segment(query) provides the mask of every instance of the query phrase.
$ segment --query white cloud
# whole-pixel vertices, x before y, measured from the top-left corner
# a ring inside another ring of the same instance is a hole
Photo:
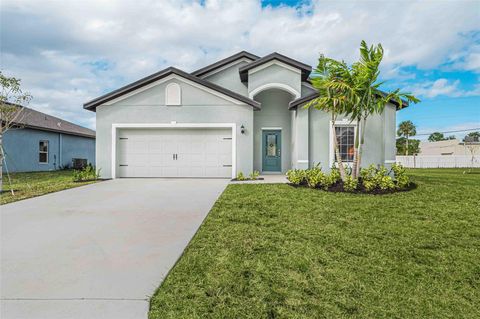
[[[439,96],[458,97],[475,96],[480,95],[480,85],[478,85],[472,90],[463,90],[459,88],[460,80],[450,81],[444,78],[441,78],[434,81],[429,81],[422,83],[417,84],[413,86],[405,88],[405,91],[410,91],[415,95],[420,97],[433,98]]]
[[[72,1],[2,0],[1,20],[1,68],[7,74],[21,78],[25,87],[34,95],[33,106],[84,125],[91,125],[94,114],[82,110],[82,104],[92,98],[170,65],[190,71],[241,50],[247,50],[260,55],[277,51],[314,65],[320,52],[352,62],[357,56],[359,42],[363,39],[370,43],[381,42],[385,48],[385,73],[387,77],[403,76],[408,78],[412,75],[399,73],[400,67],[413,65],[424,69],[435,68],[448,62],[450,68],[479,72],[479,46],[472,43],[472,32],[480,29],[477,1],[316,1],[296,9],[287,6],[262,8],[259,2],[254,0],[207,0],[203,7],[199,1],[185,0],[150,1],[146,0],[128,1],[87,0]],[[440,82],[417,88],[432,96],[454,94],[458,82]]]

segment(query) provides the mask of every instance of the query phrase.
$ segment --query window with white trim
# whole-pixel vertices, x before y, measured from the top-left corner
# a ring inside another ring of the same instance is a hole
[[[335,129],[337,138],[337,142],[340,154],[340,157],[343,162],[353,162],[354,152],[355,126],[335,126]],[[337,161],[335,154],[335,162]]]
[[[165,91],[165,97],[166,105],[168,106],[172,106],[181,105],[181,88],[179,84],[177,83],[170,83],[166,86]]]
[[[47,164],[48,162],[48,147],[49,143],[48,140],[42,140],[40,141],[39,142],[39,163],[42,164]]]

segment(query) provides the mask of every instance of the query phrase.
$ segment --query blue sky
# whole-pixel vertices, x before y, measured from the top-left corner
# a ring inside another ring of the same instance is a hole
[[[415,93],[423,102],[397,112],[398,122],[411,119],[417,126],[417,133],[423,134],[435,131],[456,131],[480,127],[480,6],[477,0],[413,1],[332,1],[316,0],[306,1],[276,0],[224,0],[100,1],[92,0],[74,1],[2,0],[0,18],[1,36],[0,69],[6,74],[21,78],[23,85],[35,97],[30,106],[40,110],[92,128],[96,126],[94,114],[82,109],[83,103],[100,95],[171,65],[190,71],[242,50],[262,55],[277,51],[314,66],[319,53],[351,63],[357,59],[359,42],[364,39],[369,43],[382,43],[385,49],[381,78],[387,81],[384,90],[399,88]],[[451,133],[461,138],[466,132]]]

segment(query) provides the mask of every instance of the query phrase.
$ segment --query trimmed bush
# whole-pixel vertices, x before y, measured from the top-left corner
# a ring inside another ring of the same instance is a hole
[[[355,179],[350,175],[349,174],[343,184],[343,189],[347,192],[354,192],[358,187],[358,179]]]
[[[400,164],[393,164],[392,167],[392,171],[393,171],[396,182],[396,186],[401,189],[407,188],[410,184],[410,179],[408,175],[406,173],[406,169]]]
[[[74,170],[73,173],[73,181],[76,182],[86,181],[97,180],[100,176],[100,170],[97,172],[95,168],[92,164],[87,164],[83,169],[79,170]]]
[[[244,172],[239,172],[236,177],[237,180],[239,181],[243,181],[247,179],[243,173]]]
[[[257,180],[260,174],[260,172],[255,170],[251,173],[250,172],[249,178],[252,180]]]
[[[303,184],[305,181],[305,170],[297,169],[292,169],[288,171],[287,172],[287,178],[292,184],[297,185]]]

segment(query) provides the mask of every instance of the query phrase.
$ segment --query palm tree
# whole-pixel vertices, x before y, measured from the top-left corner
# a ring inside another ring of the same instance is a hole
[[[416,128],[412,121],[404,121],[399,124],[399,127],[397,131],[397,135],[401,137],[404,136],[406,139],[405,155],[408,155],[409,139],[409,137],[416,135]]]
[[[402,92],[398,89],[387,93],[380,91],[379,87],[385,82],[378,82],[380,64],[383,58],[384,53],[383,48],[380,44],[368,47],[365,41],[362,41],[360,48],[360,60],[352,65],[353,77],[353,88],[356,98],[351,101],[352,104],[350,116],[352,121],[357,121],[354,148],[354,157],[352,173],[352,177],[357,178],[360,171],[363,146],[365,141],[365,136],[367,120],[369,116],[375,113],[382,114],[387,104],[396,101],[400,107],[403,105],[403,99],[417,104],[420,100],[409,93]],[[358,135],[361,131],[361,136]]]
[[[350,114],[351,101],[355,99],[355,95],[352,89],[352,71],[345,62],[342,62],[320,55],[316,69],[314,71],[315,77],[312,78],[312,85],[317,89],[319,96],[305,105],[306,108],[313,107],[330,113],[333,136],[333,142],[336,159],[342,180],[346,180],[346,172],[340,155],[335,127],[335,122],[339,114]]]

